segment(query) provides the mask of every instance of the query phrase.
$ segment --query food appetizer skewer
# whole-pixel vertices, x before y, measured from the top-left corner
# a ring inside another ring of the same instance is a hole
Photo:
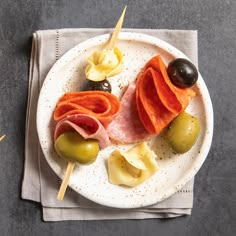
[[[57,196],[57,200],[63,200],[69,181],[71,175],[73,171],[76,161],[85,164],[93,162],[96,158],[99,151],[98,141],[93,139],[83,139],[78,132],[67,132],[60,135],[55,141],[55,148],[58,155],[68,160],[68,163],[64,177]],[[118,37],[120,31],[122,26],[123,20],[125,15],[126,7],[125,7],[117,23],[113,33],[110,40],[109,39],[108,46],[104,49],[106,54],[107,52],[111,55],[112,51],[115,47]],[[97,80],[97,74],[92,73],[94,78],[96,78],[92,80]],[[120,55],[119,50],[115,49],[118,54]],[[91,68],[90,63],[88,72]],[[122,68],[120,67],[119,71]]]

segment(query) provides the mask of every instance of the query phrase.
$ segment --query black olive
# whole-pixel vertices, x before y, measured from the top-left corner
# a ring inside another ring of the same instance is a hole
[[[93,90],[97,90],[101,91],[110,92],[111,94],[112,87],[111,89],[111,85],[108,80],[104,79],[106,80],[95,82],[97,81],[86,80],[86,82],[83,87],[82,90],[86,91]]]
[[[177,58],[169,63],[167,70],[169,76],[173,84],[179,87],[183,88],[187,88],[193,86],[196,82],[198,78],[198,72],[195,66],[189,61],[183,58]]]

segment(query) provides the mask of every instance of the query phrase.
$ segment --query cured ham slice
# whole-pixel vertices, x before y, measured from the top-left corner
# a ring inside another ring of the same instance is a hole
[[[75,115],[73,115],[69,116],[62,120],[57,123],[54,134],[54,141],[63,133],[71,131],[75,131],[79,133],[84,139],[97,139],[99,143],[99,145],[101,149],[106,147],[110,145],[110,140],[105,129],[102,125],[96,118],[89,115],[79,114]]]
[[[118,98],[114,95],[110,93],[102,91],[81,91],[79,92],[69,92],[64,94],[59,100],[56,106],[54,113],[54,118],[56,121],[61,120],[65,118],[70,115],[77,114],[83,114],[90,115],[96,118],[106,127],[117,114],[120,110],[120,102]]]
[[[195,95],[194,91],[190,89],[179,88],[173,85],[169,77],[164,63],[162,60],[160,54],[150,60],[142,70],[138,76],[137,80],[136,97],[136,101],[138,113],[141,121],[144,126],[149,132],[153,134],[157,134],[161,132],[173,119],[177,115],[185,109]]]
[[[147,139],[152,137],[153,135],[148,132],[145,128],[140,120],[137,109],[135,97],[135,94],[136,84],[134,83],[129,84],[129,85],[121,99],[121,110],[119,113],[112,122],[108,125],[107,130],[108,134],[111,139],[121,143],[132,143]]]

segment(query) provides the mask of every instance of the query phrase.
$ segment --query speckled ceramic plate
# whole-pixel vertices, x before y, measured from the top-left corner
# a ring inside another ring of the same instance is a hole
[[[133,208],[150,205],[162,200],[170,196],[183,187],[187,182],[193,178],[203,163],[207,155],[211,145],[213,130],[213,113],[211,101],[207,88],[200,74],[198,81],[194,88],[197,94],[187,109],[191,114],[195,115],[200,119],[201,125],[201,132],[197,142],[189,152],[181,155],[175,155],[160,136],[148,141],[148,145],[155,151],[158,156],[158,164],[160,169],[155,175],[139,186],[132,188],[128,188],[120,186],[116,186],[109,183],[107,172],[107,160],[110,154],[116,147],[125,150],[131,147],[130,145],[111,146],[101,151],[95,163],[87,166],[77,164],[70,179],[69,186],[77,192],[87,198],[100,204],[113,207],[126,208]],[[102,35],[83,42],[70,50],[60,59],[54,65],[47,76],[41,90],[38,103],[37,118],[37,127],[40,143],[47,162],[59,177],[63,178],[68,163],[64,160],[59,158],[56,153],[53,146],[53,135],[55,124],[52,119],[52,115],[56,104],[59,98],[67,91],[79,91],[85,79],[84,71],[86,64],[86,60],[95,50],[102,49],[110,35]],[[120,97],[124,87],[130,82],[135,80],[140,70],[151,57],[160,53],[166,64],[173,59],[178,57],[187,58],[184,54],[172,46],[156,38],[142,34],[125,32],[120,34],[118,46],[124,54],[125,69],[122,73],[110,79],[113,89],[113,93]]]

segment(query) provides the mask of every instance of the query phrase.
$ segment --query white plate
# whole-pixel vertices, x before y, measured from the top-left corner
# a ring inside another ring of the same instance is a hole
[[[200,119],[201,125],[201,132],[197,142],[189,152],[181,155],[174,155],[160,136],[148,142],[150,146],[157,154],[159,158],[158,163],[160,170],[151,178],[142,184],[134,188],[128,188],[120,186],[116,186],[109,183],[108,179],[106,162],[110,153],[116,148],[126,150],[131,145],[111,146],[101,151],[95,163],[87,166],[77,164],[70,179],[69,186],[80,194],[89,199],[100,204],[113,207],[126,208],[132,208],[150,205],[162,200],[170,196],[183,187],[187,182],[193,178],[203,163],[209,151],[212,139],[213,129],[213,112],[211,100],[206,86],[200,74],[198,81],[194,88],[197,94],[187,109],[191,114],[195,115]],[[52,118],[53,111],[58,100],[65,92],[72,91],[79,91],[85,79],[84,72],[86,64],[86,60],[96,49],[102,49],[108,39],[109,35],[102,35],[90,39],[78,45],[70,50],[60,59],[54,65],[47,76],[41,90],[38,103],[37,114],[37,129],[40,142],[43,152],[48,163],[57,175],[61,178],[63,178],[67,164],[65,160],[60,159],[57,155],[53,147],[53,135],[55,124]],[[125,69],[122,73],[110,79],[113,88],[113,92],[119,97],[123,91],[119,88],[125,87],[129,81],[134,81],[140,70],[151,57],[160,53],[166,64],[173,59],[178,57],[187,58],[183,53],[165,42],[153,37],[147,35],[136,33],[122,32],[119,36],[118,46],[124,54]]]

